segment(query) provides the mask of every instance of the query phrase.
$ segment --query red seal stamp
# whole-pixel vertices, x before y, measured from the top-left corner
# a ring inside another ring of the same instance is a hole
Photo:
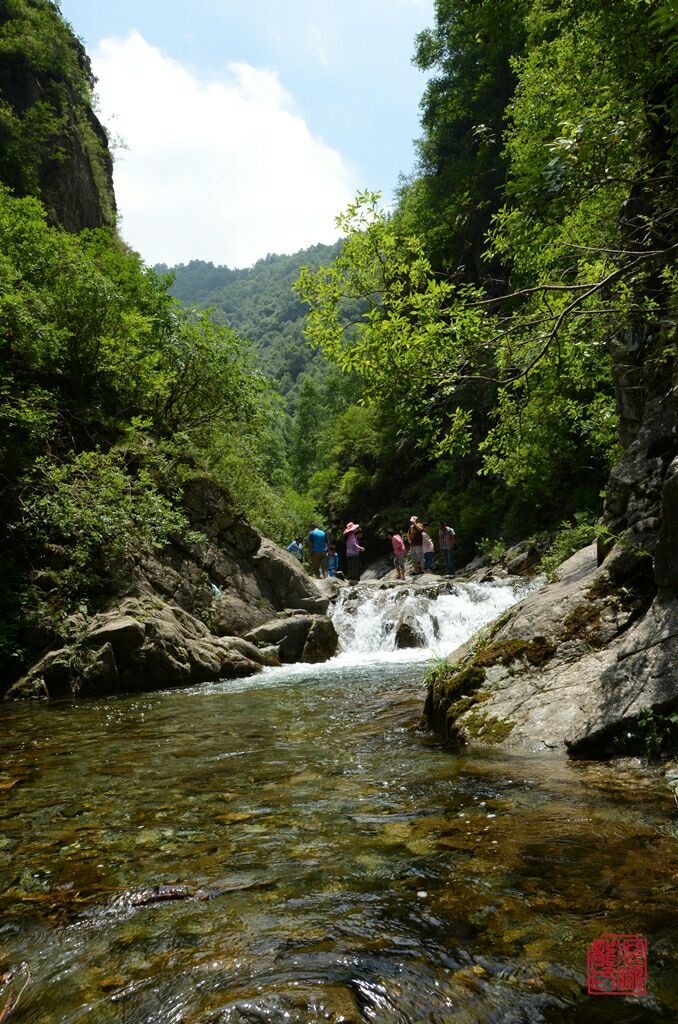
[[[604,934],[590,944],[587,953],[587,981],[588,993],[594,995],[609,995],[634,996],[647,994],[647,965],[648,943],[646,936],[627,934]]]

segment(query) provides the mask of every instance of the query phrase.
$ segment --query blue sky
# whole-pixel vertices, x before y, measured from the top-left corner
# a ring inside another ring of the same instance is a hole
[[[414,160],[413,140],[419,134],[418,105],[426,78],[410,64],[416,33],[433,22],[433,0],[248,0],[195,0],[190,7],[182,0],[119,0],[105,5],[86,0],[61,0],[61,10],[86,45],[98,77],[100,117],[126,146],[117,150],[115,176],[123,236],[150,262],[182,263],[197,257],[236,266],[247,265],[270,251],[288,251],[335,238],[333,218],[358,188],[380,190],[389,202],[400,173],[411,172]]]

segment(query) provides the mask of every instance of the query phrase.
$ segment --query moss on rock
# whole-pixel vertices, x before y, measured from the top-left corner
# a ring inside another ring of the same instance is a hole
[[[541,666],[545,664],[552,658],[556,651],[556,645],[544,637],[536,637],[530,641],[520,638],[513,638],[490,644],[476,654],[473,659],[476,666],[490,667],[499,664],[507,666],[518,659],[525,658],[532,666]]]
[[[580,639],[592,640],[600,627],[600,619],[603,607],[597,604],[582,603],[574,608],[565,618],[560,636],[561,641]]]
[[[494,744],[503,742],[510,734],[514,727],[515,723],[507,721],[485,714],[480,711],[474,711],[466,716],[462,724],[465,731],[471,736],[480,740],[485,743]]]

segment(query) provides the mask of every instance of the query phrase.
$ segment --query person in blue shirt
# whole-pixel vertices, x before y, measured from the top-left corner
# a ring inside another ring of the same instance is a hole
[[[327,541],[326,533],[318,527],[317,523],[312,523],[308,538],[310,549],[310,554],[312,569],[315,575],[323,578],[325,574],[324,569],[326,563]]]
[[[299,535],[288,545],[286,550],[294,555],[299,561],[303,563],[303,538]]]
[[[329,577],[336,577],[339,567],[339,555],[331,543],[330,543],[328,547],[326,565],[327,563],[327,573]]]

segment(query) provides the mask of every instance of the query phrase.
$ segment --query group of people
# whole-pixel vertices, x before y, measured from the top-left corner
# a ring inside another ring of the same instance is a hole
[[[415,576],[432,570],[435,551],[435,545],[431,536],[432,523],[428,521],[421,522],[416,515],[411,515],[406,537]],[[458,541],[455,531],[444,519],[438,522],[438,547],[443,565],[442,566],[448,577],[455,573],[455,551]],[[390,531],[389,535],[393,549],[394,563],[398,579],[405,579],[404,563],[406,551],[405,542],[400,534]]]
[[[313,575],[320,578],[342,576],[336,543],[324,530],[320,529],[317,523],[312,523],[306,540],[299,534],[286,549],[303,563],[307,551]],[[366,550],[360,543],[362,532],[359,524],[349,522],[343,532],[346,544],[347,575],[350,581],[357,582],[360,577],[360,555]]]
[[[387,531],[393,549],[393,562],[398,579],[405,579],[405,563],[408,547],[414,574],[419,575],[433,570],[435,547],[431,534],[432,524],[428,521],[421,522],[416,515],[412,514],[405,538],[394,530]],[[318,578],[342,576],[336,542],[316,523],[312,523],[307,538],[299,535],[288,545],[287,550],[303,563],[307,552],[312,572]],[[365,550],[361,543],[362,535],[361,525],[350,521],[342,532],[345,539],[347,575],[350,582],[359,582],[361,569],[361,556]],[[454,530],[444,519],[438,522],[438,549],[441,557],[442,567],[448,576],[453,576],[455,569],[455,549],[457,545],[457,536]]]

